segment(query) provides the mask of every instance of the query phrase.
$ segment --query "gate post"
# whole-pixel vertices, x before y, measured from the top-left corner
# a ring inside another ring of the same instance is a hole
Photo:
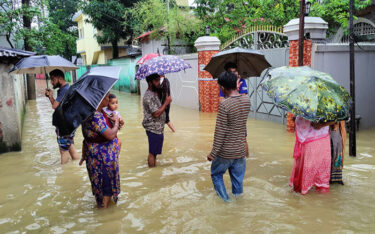
[[[218,52],[219,52],[220,42],[219,38],[208,36],[204,36],[197,39],[194,44],[197,49],[198,53],[198,76],[199,98],[199,107],[200,111],[205,112],[215,112],[218,110],[219,102],[219,87],[217,81],[213,79],[210,73],[202,69],[209,63],[212,56]]]
[[[305,17],[305,21],[304,34],[305,35],[303,53],[303,65],[311,67],[312,49],[312,41],[317,42],[321,42],[325,41],[326,37],[326,31],[328,28],[328,23],[319,17]],[[299,45],[298,41],[299,37],[299,19],[291,19],[284,27],[284,33],[287,34],[289,42],[289,66],[293,67],[298,66],[298,55]],[[287,112],[287,132],[294,132],[295,128],[293,114]]]

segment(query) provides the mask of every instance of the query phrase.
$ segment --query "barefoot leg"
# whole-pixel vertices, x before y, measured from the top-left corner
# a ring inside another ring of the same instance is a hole
[[[151,167],[155,167],[156,163],[156,156],[150,153],[149,152],[148,159],[148,165],[151,169]]]
[[[103,207],[106,208],[108,207],[109,202],[111,198],[111,196],[103,196]]]
[[[80,159],[80,158],[76,149],[74,145],[75,144],[71,144],[69,148],[69,153],[72,159],[72,160],[76,160]]]
[[[168,122],[167,124],[169,128],[170,128],[172,132],[176,132],[176,131],[173,124],[171,123],[173,122]]]

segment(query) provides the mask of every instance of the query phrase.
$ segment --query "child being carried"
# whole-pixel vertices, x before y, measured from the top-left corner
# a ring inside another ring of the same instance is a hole
[[[109,117],[113,117],[111,116],[117,115],[119,119],[119,123],[121,127],[122,126],[124,125],[124,121],[121,116],[119,112],[117,111],[118,107],[118,100],[116,96],[117,95],[111,94],[109,96],[109,101],[108,106],[103,108],[103,110],[108,116]],[[122,144],[119,138],[118,137],[119,150],[121,150],[121,144]]]

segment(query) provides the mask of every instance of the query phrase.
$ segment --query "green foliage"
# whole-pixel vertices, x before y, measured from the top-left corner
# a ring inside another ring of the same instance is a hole
[[[299,0],[280,0],[276,1],[272,0],[249,0],[245,1],[231,0],[195,0],[197,7],[195,10],[196,15],[202,20],[204,24],[209,25],[213,35],[217,36],[222,41],[226,41],[244,29],[252,26],[261,25],[265,25],[282,26],[292,19],[298,17],[299,9]]]
[[[203,24],[210,26],[212,34],[218,37],[222,42],[227,40],[236,35],[236,33],[245,28],[256,25],[264,25],[283,26],[291,19],[299,17],[299,0],[195,0],[197,7],[194,12],[203,22]],[[309,0],[313,3],[311,7],[310,16],[319,16],[329,23],[329,32],[335,32],[339,26],[346,28],[348,24],[348,20],[349,0],[325,0],[320,5],[317,0]],[[371,4],[371,0],[355,0],[355,10],[362,9]]]
[[[53,55],[59,54],[69,59],[72,55],[76,54],[76,30],[71,22],[70,24],[72,15],[77,10],[77,5],[73,6],[74,0],[64,1],[52,0],[44,1],[46,0],[31,1],[31,6],[24,5],[20,8],[14,9],[11,0],[1,0],[0,5],[2,11],[0,11],[0,32],[5,33],[11,44],[10,39],[12,35],[16,40],[24,40],[35,52]],[[21,19],[25,16],[30,19],[37,18],[38,22],[38,28],[25,28]],[[44,17],[42,9],[43,9],[47,6],[49,10],[49,17]]]
[[[127,43],[130,44],[133,30],[130,26],[132,24],[125,24],[124,13],[126,9],[132,7],[134,3],[139,0],[125,0],[121,1],[115,0],[91,0],[89,1],[84,1],[82,6],[84,13],[88,15],[91,18],[87,21],[92,24],[100,33],[97,34],[97,40],[99,44],[107,43],[111,43],[113,48],[113,56],[114,58],[118,57],[118,42],[122,39],[127,40]]]
[[[20,19],[24,16],[30,19],[34,17],[40,17],[40,11],[37,7],[22,5],[22,7],[14,9],[13,5],[12,0],[2,0],[0,3],[0,32],[5,34],[8,42],[12,48],[14,46],[10,38],[14,37],[18,40],[27,38],[30,35],[35,35],[35,30],[31,29],[24,29],[23,23]],[[35,5],[41,2],[33,2]]]
[[[141,34],[144,32],[150,31],[156,29],[160,29],[166,25],[168,19],[167,14],[167,9],[164,3],[159,0],[145,0],[139,2],[135,4],[133,8],[130,8],[125,11],[126,24],[131,20],[133,24],[134,36]],[[151,34],[152,37],[158,36],[159,32]]]
[[[45,20],[45,26],[41,29],[41,33],[43,36],[47,55],[48,54],[59,54],[68,59],[70,59],[72,55],[76,55],[76,41],[78,37],[77,27],[75,25],[76,23],[72,21],[72,18],[78,9],[78,4],[76,0],[48,0],[49,17],[48,20]]]
[[[321,18],[328,22],[329,26],[329,35],[335,32],[339,27],[348,28],[349,10],[349,0],[323,0],[323,4],[319,4],[318,1],[314,0],[311,7],[310,16],[316,16]],[[359,10],[371,5],[372,1],[370,0],[354,0],[355,11]]]
[[[161,0],[144,0],[135,4],[134,7],[125,11],[126,23],[132,20],[134,31],[134,36],[137,36],[145,32],[152,31],[150,37],[158,39],[164,37],[169,38],[171,46],[175,43],[177,39],[186,43],[191,46],[195,40],[204,33],[204,27],[200,20],[193,15],[189,13],[189,9],[184,9],[177,6],[175,2],[171,1],[169,8],[167,7],[165,2]]]
[[[58,25],[53,23],[50,21],[45,21],[43,26],[39,31],[41,38],[43,38],[42,42],[42,46],[46,49],[46,54],[53,55],[62,55],[68,59],[70,59],[71,56],[76,54],[76,36],[69,32],[65,32],[60,29]]]

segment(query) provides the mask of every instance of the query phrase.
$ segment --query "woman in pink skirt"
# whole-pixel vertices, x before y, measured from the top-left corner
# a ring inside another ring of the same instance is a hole
[[[331,151],[329,129],[329,123],[323,124],[314,124],[307,120],[300,117],[296,117],[295,124],[296,139],[293,156],[294,162],[292,173],[289,184],[293,188],[295,192],[299,192],[304,195],[315,185],[317,192],[329,192],[329,187],[331,163]]]

